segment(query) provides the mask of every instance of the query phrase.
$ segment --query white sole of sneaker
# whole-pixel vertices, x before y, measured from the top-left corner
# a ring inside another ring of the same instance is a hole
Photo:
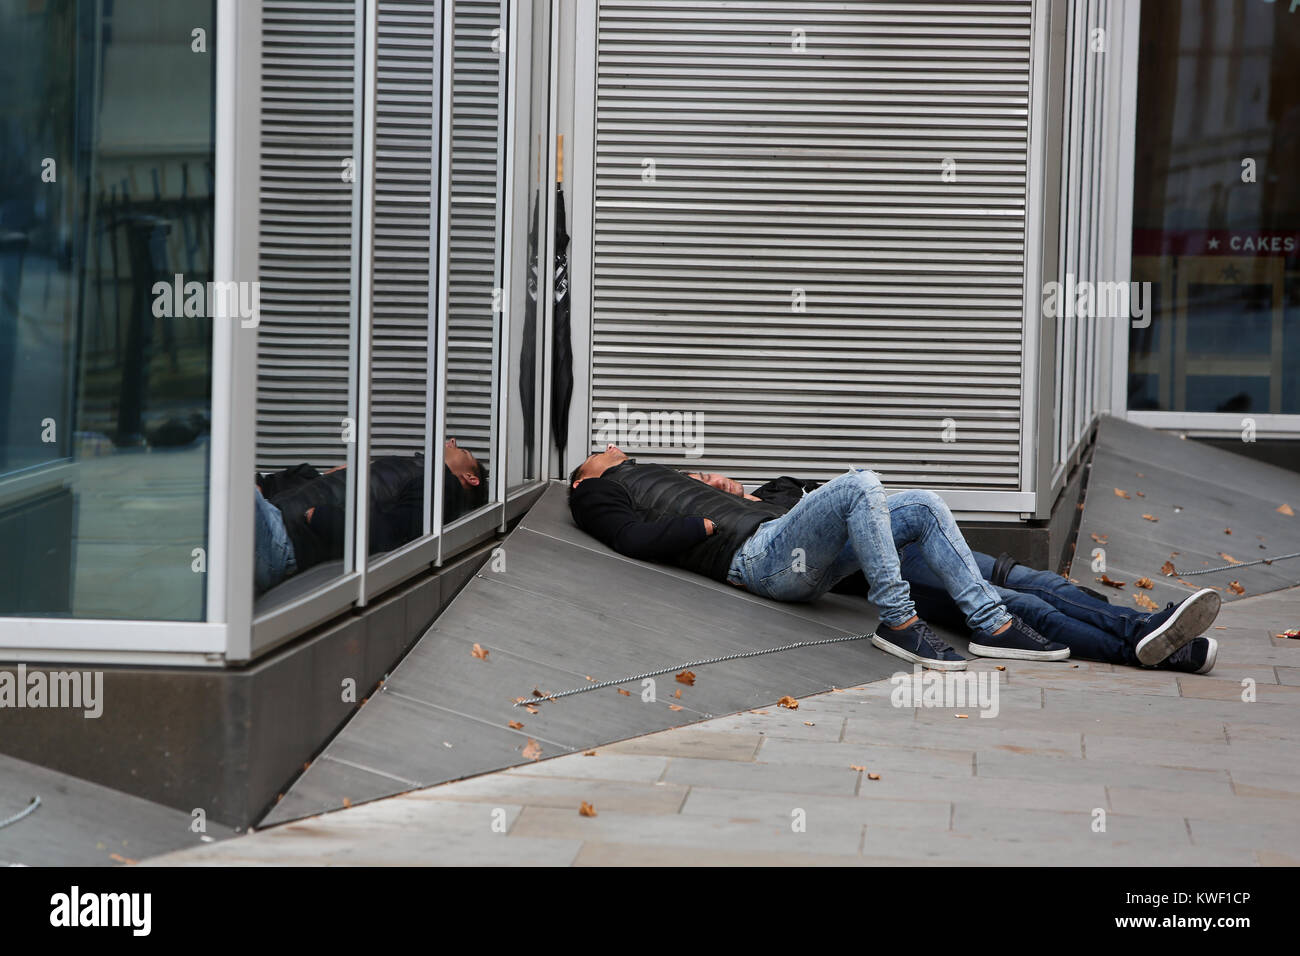
[[[968,648],[971,653],[981,657],[1020,660],[1043,661],[1056,661],[1065,660],[1070,657],[1070,651],[1068,647],[1055,651],[1038,651],[992,647],[973,643],[969,643]]]
[[[1203,675],[1209,673],[1215,665],[1217,656],[1218,644],[1217,640],[1213,638],[1207,638],[1208,644],[1208,649],[1205,664],[1199,669],[1195,673]]]
[[[1212,625],[1221,607],[1221,600],[1217,592],[1205,587],[1182,602],[1172,616],[1158,629],[1145,637],[1136,645],[1135,652],[1140,663],[1150,666],[1159,664],[1180,648],[1200,635]]]
[[[945,671],[959,671],[966,670],[967,661],[943,661],[924,658],[889,642],[874,634],[870,640],[873,645],[885,652],[914,664],[919,664],[929,669]]]

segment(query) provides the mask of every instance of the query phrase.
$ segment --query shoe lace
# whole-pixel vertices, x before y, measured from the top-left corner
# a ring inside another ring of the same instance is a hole
[[[1013,618],[1013,627],[1033,642],[1045,647],[1049,644],[1047,639],[1018,618]]]
[[[937,636],[925,621],[918,620],[916,627],[922,642],[941,656],[945,653],[953,653],[953,649]]]

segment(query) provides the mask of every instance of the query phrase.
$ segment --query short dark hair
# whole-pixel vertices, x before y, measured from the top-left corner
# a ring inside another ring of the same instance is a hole
[[[574,488],[574,483],[578,481],[583,468],[586,463],[586,458],[574,468],[570,474],[568,482],[568,493],[571,498]]]

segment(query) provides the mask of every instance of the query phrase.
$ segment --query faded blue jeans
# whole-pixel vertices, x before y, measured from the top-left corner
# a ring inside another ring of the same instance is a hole
[[[283,516],[278,508],[264,498],[260,489],[255,487],[254,581],[256,594],[260,594],[297,572],[294,549],[285,528]]]
[[[804,497],[785,515],[764,523],[736,552],[727,580],[764,597],[784,601],[811,601],[830,590],[837,582],[861,570],[869,584],[868,598],[879,610],[882,624],[899,627],[916,613],[907,584],[901,576],[898,551],[914,544],[964,615],[971,630],[993,632],[1011,619],[994,588],[985,581],[947,506],[934,492],[915,490],[887,496],[876,474],[856,469],[831,480]]]

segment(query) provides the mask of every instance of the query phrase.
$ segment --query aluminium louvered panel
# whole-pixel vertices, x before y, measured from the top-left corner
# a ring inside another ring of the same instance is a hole
[[[425,450],[431,281],[434,276],[431,237],[436,177],[434,173],[438,43],[437,2],[390,1],[378,3],[374,180],[371,405],[371,455],[411,455]]]
[[[257,401],[257,467],[266,471],[304,462],[323,468],[347,462],[341,422],[349,413],[349,355],[353,310],[353,209],[355,184],[343,181],[343,160],[357,157],[355,105],[359,97],[355,49],[358,13],[356,0],[263,0],[262,7],[262,57],[259,273],[261,284]]]
[[[1018,491],[1031,23],[1029,0],[978,3],[756,2],[600,0],[598,5],[593,287],[592,438],[624,404],[629,411],[703,414],[703,465],[750,480],[781,473],[833,476],[850,463],[878,469],[890,485]],[[690,462],[681,448],[658,447],[643,456]],[[957,422],[956,441],[943,441],[944,419]],[[943,181],[946,161],[956,181]]]
[[[453,63],[451,177],[449,208],[447,386],[446,433],[486,462],[490,451],[492,434],[493,352],[497,313],[493,312],[494,290],[500,287],[501,215],[504,176],[501,127],[506,112],[502,97],[504,58],[493,49],[495,29],[505,31],[500,0],[455,0],[453,8]]]
[[[1111,281],[1115,277],[1101,274],[1103,237],[1097,228],[1104,213],[1102,200],[1106,177],[1112,174],[1104,159],[1106,84],[1113,81],[1109,72],[1118,66],[1118,58],[1095,49],[1099,36],[1103,45],[1115,42],[1110,27],[1110,0],[1081,0],[1069,8],[1065,48],[1066,110],[1061,165],[1059,281],[1064,284],[1070,276],[1075,283]],[[1058,465],[1070,459],[1096,419],[1101,402],[1099,322],[1124,322],[1120,319],[1070,315],[1057,317],[1056,359],[1055,460]]]

